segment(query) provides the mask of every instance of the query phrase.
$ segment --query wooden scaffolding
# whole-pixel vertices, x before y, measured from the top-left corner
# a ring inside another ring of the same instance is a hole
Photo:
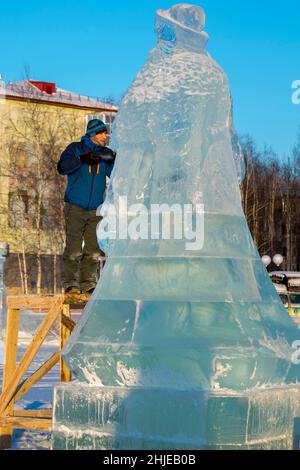
[[[7,315],[2,393],[0,400],[0,449],[7,449],[11,447],[13,428],[46,431],[50,431],[52,427],[52,409],[38,410],[15,410],[15,404],[22,397],[53,368],[56,364],[60,363],[60,382],[71,382],[71,373],[61,356],[61,351],[70,336],[75,324],[71,317],[71,309],[83,309],[89,299],[89,295],[60,295],[52,296],[21,295],[19,296],[7,296]],[[44,319],[18,364],[17,365],[20,309],[30,309],[34,311],[48,312]],[[57,351],[37,370],[26,379],[25,376],[30,366],[43,344],[50,330],[58,320],[60,324],[60,343]]]

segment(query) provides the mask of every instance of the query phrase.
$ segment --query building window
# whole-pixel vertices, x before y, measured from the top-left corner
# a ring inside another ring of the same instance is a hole
[[[9,226],[12,228],[17,228],[28,225],[27,224],[29,216],[29,197],[27,191],[23,190],[19,191],[9,192]]]
[[[103,113],[87,115],[87,123],[93,119],[98,119],[105,123],[107,125],[108,129],[108,136],[110,136],[112,132],[112,126],[115,119],[115,113],[105,112],[103,112]]]

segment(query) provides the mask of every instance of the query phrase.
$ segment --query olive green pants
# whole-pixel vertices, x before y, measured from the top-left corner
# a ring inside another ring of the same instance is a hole
[[[97,225],[101,221],[101,217],[96,215],[96,211],[87,211],[78,206],[66,202],[64,211],[65,215],[66,239],[66,244],[63,256],[62,271],[62,281],[64,289],[71,287],[77,288],[83,291],[86,291],[96,286],[98,279],[98,272],[99,260],[101,252],[98,246],[96,232]]]

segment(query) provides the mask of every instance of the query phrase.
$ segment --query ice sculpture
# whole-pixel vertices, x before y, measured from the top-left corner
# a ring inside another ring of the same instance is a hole
[[[239,181],[242,175],[240,149],[232,124],[232,103],[227,79],[222,70],[204,49],[209,36],[204,32],[205,16],[202,8],[183,4],[157,13],[156,29],[158,37],[157,44],[123,100],[113,132],[118,155],[108,196],[102,210],[114,204],[121,218],[120,197],[127,196],[128,206],[141,203],[151,212],[154,204],[205,204],[204,247],[195,251],[186,251],[185,239],[113,239],[113,230],[108,231],[108,239],[100,242],[110,252],[103,275],[63,354],[79,382],[56,387],[53,447],[72,449],[176,449],[291,448],[294,417],[300,414],[300,393],[297,384],[300,368],[292,362],[294,341],[299,339],[299,332],[288,317],[262,263],[252,239],[242,210]]]

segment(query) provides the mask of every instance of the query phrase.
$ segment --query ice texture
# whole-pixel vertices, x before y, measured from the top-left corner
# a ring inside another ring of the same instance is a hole
[[[183,240],[114,240],[111,232],[101,246],[109,255],[100,281],[63,353],[64,358],[80,382],[98,388],[100,395],[113,388],[112,400],[115,404],[117,413],[125,407],[126,424],[109,430],[110,439],[97,441],[99,447],[134,446],[133,442],[118,445],[118,429],[124,425],[129,433],[139,432],[136,444],[140,448],[150,448],[158,440],[149,429],[164,429],[169,423],[168,440],[162,439],[158,448],[167,448],[172,442],[184,449],[188,445],[203,449],[203,435],[208,448],[214,447],[213,424],[210,437],[201,431],[207,424],[219,419],[221,403],[212,407],[204,400],[196,415],[199,427],[190,424],[189,418],[193,413],[194,400],[188,401],[189,395],[218,392],[238,397],[241,392],[254,394],[264,390],[274,398],[274,386],[284,393],[287,385],[296,387],[300,374],[300,368],[292,363],[293,342],[299,338],[299,332],[288,316],[272,284],[253,241],[243,212],[239,184],[243,174],[243,161],[240,146],[233,126],[232,101],[226,74],[204,49],[209,36],[204,32],[205,16],[202,8],[183,4],[157,13],[156,26],[158,41],[124,98],[114,125],[112,143],[118,154],[103,212],[113,203],[119,212],[119,197],[127,196],[129,205],[142,203],[151,211],[152,204],[204,204],[205,213],[204,246],[197,251],[187,251]],[[64,417],[71,415],[82,436],[74,445],[83,446],[88,433],[80,430],[79,415],[83,414],[88,430],[88,405],[76,416],[76,408],[68,404],[75,389],[66,387],[62,395],[57,391],[60,424],[55,427],[54,447],[64,447],[67,441],[62,438]],[[237,441],[230,431],[222,437],[222,446],[237,447],[247,442],[247,404],[241,418],[241,435]],[[136,389],[142,405],[144,428],[139,428],[136,420],[141,418],[126,402]],[[284,414],[284,420],[268,439],[290,432],[293,417],[298,410]],[[173,414],[178,413],[178,396],[182,397],[184,416],[181,420],[180,439],[176,441],[179,431],[172,433]],[[221,425],[227,427],[230,414],[239,413],[231,403]],[[107,427],[98,422],[96,432],[108,433]],[[259,425],[267,428],[271,412],[268,408],[268,420]],[[173,404],[170,400],[171,393],[179,393]],[[157,408],[152,404],[157,396]]]
[[[196,449],[209,450],[259,449],[264,450],[272,449],[283,450],[292,448],[294,429],[293,417],[300,414],[300,388],[262,390],[232,395],[221,392],[208,392],[197,390],[180,391],[176,390],[161,390],[130,388],[99,387],[80,385],[57,386],[55,393],[56,412],[54,424],[53,447],[57,449],[78,450],[104,450],[108,449],[127,450],[145,449],[154,450],[192,450]]]

